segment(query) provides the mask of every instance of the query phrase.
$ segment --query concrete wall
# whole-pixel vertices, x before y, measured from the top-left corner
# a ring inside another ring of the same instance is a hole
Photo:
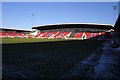
[[[112,38],[114,42],[120,46],[120,32],[112,32]]]
[[[118,14],[120,14],[120,2],[119,0],[118,7]]]

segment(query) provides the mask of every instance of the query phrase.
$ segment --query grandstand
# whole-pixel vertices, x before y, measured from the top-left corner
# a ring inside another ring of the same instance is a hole
[[[0,38],[29,38],[27,37],[34,38],[39,38],[54,39],[83,39],[81,40],[85,39],[96,38],[96,37],[100,39],[108,39],[106,38],[110,37],[110,33],[113,28],[112,25],[106,24],[92,24],[88,23],[90,24],[86,23],[88,24],[84,23],[85,24],[81,23],[67,23],[63,24],[52,24],[40,26],[35,26],[31,28],[36,31],[31,32],[33,31],[24,30],[12,29],[8,28],[10,29],[4,28],[0,28]]]
[[[68,39],[88,39],[97,37],[101,38],[105,38],[110,37],[110,33],[113,28],[112,25],[106,24],[90,24],[86,23],[88,24],[83,23],[85,24],[79,23],[67,23],[63,24],[52,24],[40,26],[36,26],[32,27],[33,30],[34,28],[37,33],[34,35],[34,38],[49,38],[47,39],[51,38],[55,38]]]
[[[0,28],[0,38],[24,38],[27,37],[25,38],[29,37],[25,34],[28,34],[32,31],[26,30],[21,30],[9,28]]]

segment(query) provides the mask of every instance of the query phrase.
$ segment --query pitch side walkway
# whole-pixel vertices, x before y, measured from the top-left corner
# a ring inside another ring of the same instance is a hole
[[[94,54],[89,57],[76,65],[73,69],[68,72],[63,76],[61,77],[64,78],[87,78],[91,79],[91,78],[93,79],[100,78],[104,79],[102,78],[114,78],[119,79],[120,77],[120,48],[111,48],[110,43],[108,42],[106,42],[103,46],[99,47]]]

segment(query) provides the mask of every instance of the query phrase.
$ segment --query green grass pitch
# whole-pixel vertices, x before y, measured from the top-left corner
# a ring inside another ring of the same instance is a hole
[[[0,45],[1,44],[8,44],[21,43],[25,43],[38,42],[45,42],[58,41],[62,41],[64,39],[47,39],[33,38],[5,38],[1,39]]]
[[[91,40],[93,39],[87,40],[70,40],[52,39],[21,39],[17,38],[15,39],[2,39],[3,44],[2,45],[2,64],[4,68],[2,72],[3,74],[3,78],[16,77],[20,78],[24,77],[31,78],[58,78],[62,76],[71,69],[78,63],[89,56],[92,55],[94,50],[105,41],[95,40]],[[33,43],[30,43],[31,42]]]

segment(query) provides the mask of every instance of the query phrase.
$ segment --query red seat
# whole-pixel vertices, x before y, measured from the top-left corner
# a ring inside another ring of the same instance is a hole
[[[7,33],[3,32],[0,32],[0,37],[3,37],[1,38],[6,37],[7,37]]]
[[[8,36],[12,37],[16,37],[17,35],[18,34],[14,33],[7,32]]]
[[[78,32],[80,33],[76,33],[74,37],[75,38],[81,38],[83,34],[83,32]]]
[[[17,33],[18,38],[19,37],[23,37],[23,34],[21,33]]]
[[[46,33],[44,32],[40,32],[34,37],[39,38],[43,38],[43,35]]]
[[[90,35],[92,34],[89,32],[84,33],[86,34],[87,38],[88,39],[92,37]]]

